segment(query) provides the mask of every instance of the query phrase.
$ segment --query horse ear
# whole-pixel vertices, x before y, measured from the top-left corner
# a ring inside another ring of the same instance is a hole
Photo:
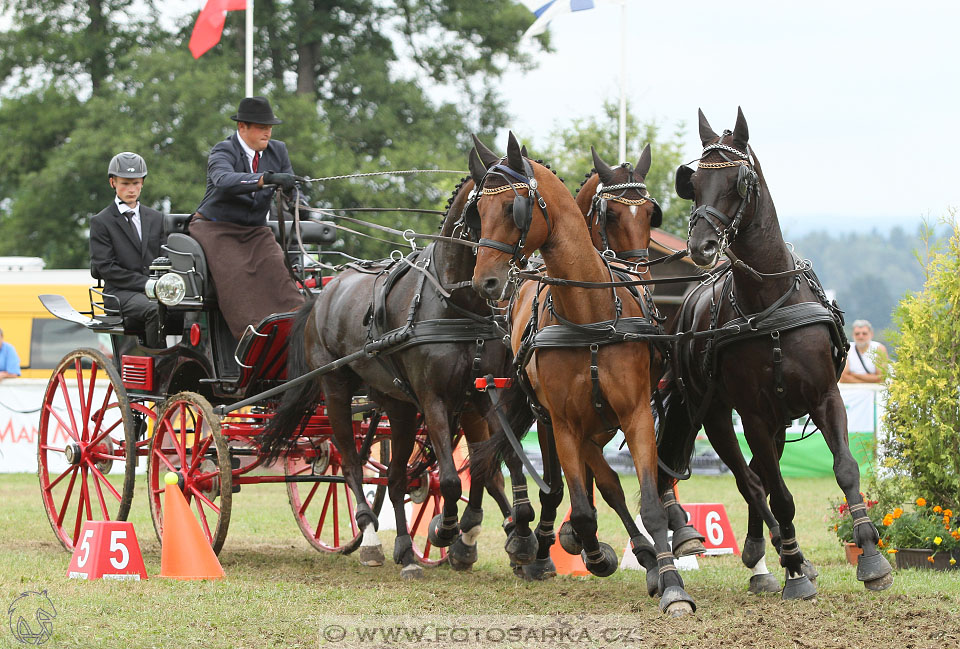
[[[711,142],[719,137],[713,130],[709,124],[702,110],[703,109],[698,109],[699,123],[699,132],[702,144],[704,147]]]
[[[468,156],[468,166],[471,176],[477,185],[481,183],[486,172],[487,168],[483,163],[476,149],[472,148]]]
[[[521,156],[525,158],[529,158],[529,157],[525,144],[521,146],[521,151],[520,149]]]
[[[475,134],[471,134],[474,142],[474,146],[485,169],[488,168],[499,161],[500,157],[493,152],[480,141]]]
[[[604,184],[613,184],[613,171],[598,154],[593,146],[591,146],[591,151],[594,167],[597,171],[601,182]]]
[[[649,142],[642,152],[636,166],[636,171],[641,177],[645,178],[650,169],[652,161],[651,148]]]
[[[738,106],[738,114],[733,134],[733,146],[746,153],[749,134],[747,123],[741,108]]]
[[[524,168],[520,146],[514,134],[510,131],[509,133],[507,149],[507,163],[510,168],[520,173],[524,173]]]
[[[694,169],[686,165],[682,165],[677,168],[675,183],[676,194],[683,199],[690,200],[694,200],[694,189],[692,183],[691,176],[695,173]]]

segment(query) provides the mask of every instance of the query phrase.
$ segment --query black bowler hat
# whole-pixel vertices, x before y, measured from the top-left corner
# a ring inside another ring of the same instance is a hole
[[[230,117],[235,121],[269,125],[281,124],[283,122],[276,118],[266,97],[256,96],[243,98],[238,107],[237,114]]]

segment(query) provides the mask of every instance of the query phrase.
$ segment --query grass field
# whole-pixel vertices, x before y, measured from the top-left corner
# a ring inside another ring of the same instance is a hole
[[[210,647],[574,646],[693,647],[957,647],[960,639],[960,572],[896,571],[893,588],[881,593],[867,592],[858,581],[833,534],[825,529],[828,499],[841,494],[833,479],[791,479],[798,511],[798,537],[805,554],[820,570],[818,598],[807,602],[782,602],[778,596],[756,597],[745,592],[750,574],[733,555],[700,558],[700,570],[681,573],[698,606],[697,613],[678,620],[663,617],[646,593],[641,571],[619,571],[607,579],[559,577],[544,583],[524,583],[511,574],[502,547],[504,538],[494,504],[488,499],[478,562],[471,573],[455,573],[447,566],[427,570],[424,580],[401,581],[398,567],[389,561],[394,535],[380,533],[389,562],[380,568],[363,568],[354,557],[320,554],[304,541],[295,523],[282,485],[247,486],[235,497],[229,536],[220,557],[228,577],[215,582],[183,582],[154,578],[141,582],[80,581],[65,578],[70,557],[56,542],[41,506],[35,475],[0,475],[0,604],[9,605],[21,592],[45,590],[58,611],[47,647],[187,648]],[[697,476],[681,485],[682,502],[724,502],[739,542],[744,534],[746,510],[730,476]],[[159,553],[141,481],[131,514],[150,576],[160,572]],[[627,545],[627,535],[610,509],[600,503],[600,538],[620,551]],[[386,625],[404,627],[406,635],[363,637],[359,634]],[[21,647],[4,619],[0,647]],[[426,625],[429,635],[419,639],[411,631]],[[637,488],[626,479],[628,497],[634,497]],[[775,560],[768,549],[768,565],[774,570]]]

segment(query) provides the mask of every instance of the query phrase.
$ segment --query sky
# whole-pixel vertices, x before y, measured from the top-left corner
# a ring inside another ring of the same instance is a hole
[[[947,214],[949,207],[960,208],[960,189],[952,135],[960,114],[960,2],[763,2],[750,0],[659,2],[627,0],[627,99],[634,114],[644,121],[654,119],[666,127],[685,123],[685,160],[700,156],[696,109],[702,108],[716,133],[734,126],[739,105],[749,124],[750,142],[761,162],[783,229],[798,234],[813,229],[853,231],[902,225],[912,233],[925,217],[935,220]],[[601,5],[592,10],[564,14],[554,18],[549,27],[554,53],[544,53],[535,43],[529,46],[540,64],[534,72],[509,74],[504,89],[513,116],[512,130],[536,140],[573,118],[599,114],[604,99],[619,102],[621,8]],[[627,158],[634,162],[640,153],[627,151]],[[529,7],[539,0],[523,0]]]
[[[701,107],[716,132],[733,127],[739,105],[747,118],[752,145],[761,163],[783,228],[790,235],[812,230],[853,231],[886,230],[898,224],[913,233],[924,218],[935,221],[960,205],[960,182],[954,162],[953,129],[960,115],[960,2],[817,1],[800,3],[751,0],[684,0],[680,2],[626,0],[627,100],[640,121],[655,120],[669,132],[682,122],[686,127],[684,155],[687,161],[700,155],[696,110]],[[549,25],[554,53],[545,53],[535,42],[525,46],[539,64],[534,71],[508,73],[501,88],[513,118],[509,126],[520,137],[545,143],[551,131],[569,124],[572,119],[601,114],[604,101],[619,102],[621,8],[600,4],[596,9],[558,15]],[[167,0],[182,15],[201,6],[203,0]],[[521,0],[528,6],[536,7],[547,0]],[[640,151],[627,151],[627,159],[635,162]],[[505,142],[496,142],[492,148],[505,149]]]

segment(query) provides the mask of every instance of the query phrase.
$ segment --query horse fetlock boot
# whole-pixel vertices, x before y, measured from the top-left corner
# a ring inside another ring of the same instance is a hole
[[[571,522],[566,520],[560,527],[558,536],[561,547],[569,554],[574,555],[578,555],[582,552],[583,547],[577,534]]]
[[[671,586],[666,588],[660,599],[659,606],[661,612],[674,617],[680,617],[695,612],[696,608],[695,601],[685,591],[681,586]]]
[[[513,516],[509,516],[505,518],[502,524],[502,528],[505,534],[508,536],[511,534],[516,527],[516,524]]]
[[[476,534],[480,531],[473,528],[479,528],[483,520],[483,512],[479,509],[474,509],[468,506],[465,510],[460,520],[459,528],[463,534]]]
[[[394,562],[403,566],[400,573],[402,579],[417,579],[423,577],[423,569],[416,561],[413,549],[412,540],[409,535],[396,536],[393,558]]]
[[[805,575],[802,574],[798,577],[788,577],[783,588],[782,595],[782,600],[789,600],[802,599],[806,600],[811,599],[816,596],[817,592],[816,585]]]
[[[778,593],[782,590],[779,581],[774,574],[767,572],[768,573],[756,574],[750,577],[748,592],[755,594],[767,594]]]
[[[592,552],[582,551],[581,556],[587,569],[594,575],[600,577],[606,577],[612,575],[617,569],[619,563],[617,554],[609,544],[600,542],[597,550]]]
[[[748,568],[753,569],[756,565],[765,555],[765,540],[761,537],[753,537],[747,536],[744,542],[741,555],[741,559],[744,565]],[[779,584],[777,591],[779,593]]]
[[[659,572],[655,569],[646,570],[646,584],[648,596],[655,597],[659,594]]]
[[[893,584],[892,570],[890,565],[886,558],[881,554],[876,552],[870,555],[863,554],[859,557],[857,567],[857,580],[864,582],[865,587],[871,590],[884,590]]]
[[[703,544],[705,537],[701,534],[692,526],[687,524],[674,531],[672,538],[672,550],[675,557],[678,558],[685,556],[704,554],[707,550]]]
[[[378,531],[379,527],[379,519],[364,501],[357,505],[355,515],[355,519],[359,528],[365,530],[367,526],[372,524],[375,531]]]
[[[466,571],[471,569],[473,565],[478,559],[477,547],[476,543],[469,545],[464,542],[462,534],[451,546],[448,552],[448,560],[452,568],[457,571]]]
[[[521,566],[529,564],[534,561],[537,555],[538,546],[538,542],[533,532],[529,532],[525,537],[514,531],[508,537],[504,547],[507,554],[516,564]]]
[[[520,568],[522,578],[526,581],[543,581],[555,577],[557,573],[555,565],[551,558],[548,556],[544,559],[535,559],[532,563],[525,565]]]
[[[428,539],[430,543],[436,547],[441,548],[450,546],[458,537],[459,529],[456,518],[446,519],[442,513],[432,518],[428,526]]]

